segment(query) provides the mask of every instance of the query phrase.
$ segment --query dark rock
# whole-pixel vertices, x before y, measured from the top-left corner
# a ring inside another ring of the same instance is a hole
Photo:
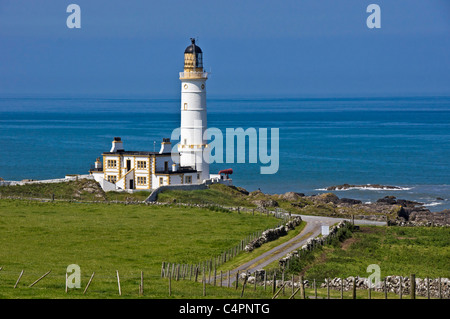
[[[249,195],[249,192],[245,189],[241,187],[236,187],[237,190],[241,193],[245,195]]]
[[[393,205],[397,204],[396,197],[394,196],[384,196],[386,197],[377,200],[377,203],[383,203],[391,205]]]
[[[400,199],[398,199],[397,202],[398,205],[400,205],[404,207],[414,207],[420,205],[420,206],[424,204],[423,203],[412,201]]]
[[[302,193],[290,192],[286,192],[285,194],[281,195],[281,198],[290,201],[296,201],[302,197],[306,196]]]
[[[346,204],[353,205],[362,204],[362,202],[363,201],[354,199],[346,198],[341,198],[339,201],[340,204]]]
[[[321,194],[314,197],[314,201],[320,202],[323,203],[329,203],[338,204],[339,202],[339,197],[332,193],[323,193],[325,194]]]
[[[260,208],[273,207],[277,207],[279,206],[277,201],[270,199],[266,200],[255,200],[251,202],[256,205]]]

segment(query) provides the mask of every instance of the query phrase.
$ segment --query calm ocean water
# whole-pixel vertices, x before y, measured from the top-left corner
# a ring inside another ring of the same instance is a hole
[[[402,191],[352,190],[334,192],[340,197],[358,198],[364,201],[373,201],[387,195],[423,202],[432,210],[437,211],[450,208],[450,97],[404,97],[400,98],[378,98],[242,99],[208,98],[208,126],[222,129],[224,133],[226,128],[280,128],[279,172],[273,175],[260,175],[260,166],[265,164],[223,164],[215,163],[210,166],[212,174],[223,168],[234,168],[233,182],[251,191],[259,188],[266,193],[302,192],[308,195],[320,193],[327,186],[342,184],[383,184],[403,187]],[[123,137],[125,150],[154,151],[154,140],[158,151],[163,137],[170,137],[173,129],[179,127],[179,99],[99,98],[0,97],[0,177],[8,180],[60,178],[67,174],[85,174],[98,156],[104,151],[109,151],[113,136]]]

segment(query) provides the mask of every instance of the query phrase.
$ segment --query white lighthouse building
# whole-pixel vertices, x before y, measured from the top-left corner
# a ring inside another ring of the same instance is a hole
[[[205,133],[207,126],[206,87],[206,81],[208,78],[208,73],[203,70],[203,54],[201,48],[195,44],[195,39],[191,39],[191,44],[186,49],[184,53],[184,71],[180,72],[181,88],[181,118],[179,152],[180,154],[180,166],[188,166],[194,168],[200,175],[204,181],[210,178],[209,172],[208,149]]]
[[[209,150],[205,134],[207,128],[206,85],[208,74],[203,68],[203,52],[195,43],[195,39],[191,39],[191,44],[184,51],[184,70],[178,75],[181,82],[181,109],[180,140],[177,149],[172,149],[170,139],[164,138],[159,152],[137,151],[125,150],[123,140],[119,137],[114,137],[110,151],[102,153],[103,161],[98,158],[95,164],[91,168],[90,173],[100,184],[105,191],[116,190],[152,190],[163,186],[176,185],[207,184],[216,182],[231,185],[232,181],[228,175],[233,173],[231,169],[221,171],[217,174],[210,175],[209,166]]]

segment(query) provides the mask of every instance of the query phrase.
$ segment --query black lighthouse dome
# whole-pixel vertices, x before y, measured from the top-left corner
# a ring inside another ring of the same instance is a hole
[[[190,45],[186,48],[184,53],[202,53],[202,51],[200,47],[195,44],[195,39],[193,38],[191,38],[191,45]]]

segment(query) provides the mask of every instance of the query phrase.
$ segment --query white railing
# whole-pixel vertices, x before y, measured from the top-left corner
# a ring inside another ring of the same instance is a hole
[[[207,72],[180,72],[179,75],[180,79],[185,78],[208,78],[209,73]]]

